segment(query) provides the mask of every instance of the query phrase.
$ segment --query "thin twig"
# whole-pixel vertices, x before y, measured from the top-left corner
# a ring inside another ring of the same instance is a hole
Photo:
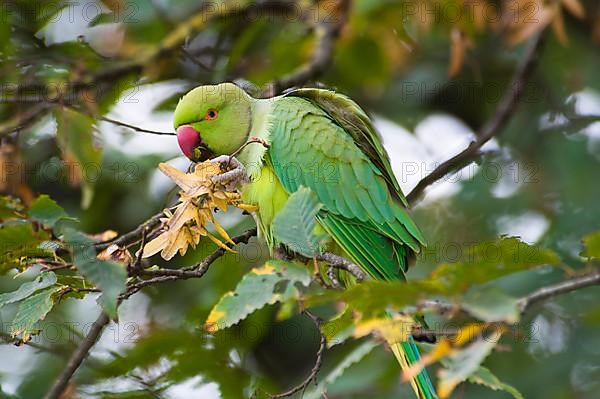
[[[172,136],[177,135],[173,132],[168,132],[151,130],[143,128],[110,118],[108,117],[96,115],[95,118],[101,120],[105,121],[109,123],[123,127],[142,133],[146,133],[156,135],[168,135]]]
[[[480,148],[492,138],[501,132],[515,112],[520,101],[523,96],[527,83],[533,72],[538,61],[540,52],[544,42],[544,34],[542,32],[533,40],[526,51],[523,61],[517,70],[505,94],[492,117],[481,129],[477,139],[470,143],[468,147],[456,155],[441,164],[419,182],[411,192],[406,197],[409,203],[414,203],[423,193],[426,188],[444,177],[450,173],[468,164],[478,157]]]
[[[540,288],[519,300],[519,307],[522,313],[526,312],[531,306],[537,303],[578,289],[596,285],[600,285],[600,269],[595,269],[593,272],[580,276],[565,280],[561,282],[548,286]]]
[[[548,299],[586,287],[600,285],[600,269],[594,269],[593,271],[580,276],[574,277],[548,286],[542,287],[525,296],[521,297],[518,301],[518,305],[521,313],[525,313],[532,305]],[[447,315],[462,312],[468,314],[470,313],[458,304],[453,304],[436,300],[427,300],[419,303],[417,307],[420,311],[427,309],[440,315]]]
[[[325,252],[317,256],[317,259],[323,261],[328,262],[330,267],[338,268],[346,271],[353,275],[359,282],[364,281],[367,277],[366,273],[362,271],[359,266],[355,264],[349,260],[341,256],[334,254],[330,252]]]
[[[17,341],[9,334],[0,331],[0,340],[5,341],[1,343],[7,344],[11,344],[17,346],[25,345],[34,349],[56,355],[60,357],[67,357],[68,353],[63,350],[59,347],[55,346],[47,346],[31,341],[33,340],[25,341]]]
[[[165,212],[161,211],[150,218],[141,224],[133,230],[114,239],[109,241],[95,244],[95,247],[98,252],[105,249],[114,244],[118,246],[122,246],[141,237],[142,233],[147,228],[149,233],[156,227],[160,224],[160,219],[164,217],[164,213]]]
[[[179,269],[168,269],[162,268],[158,269],[144,270],[140,271],[140,275],[153,277],[149,279],[136,282],[129,285],[127,290],[120,296],[120,300],[125,300],[135,293],[139,291],[146,286],[179,280],[184,280],[192,278],[199,278],[203,277],[210,267],[215,261],[226,253],[224,249],[218,248],[200,262],[191,266]],[[257,231],[255,228],[249,230],[242,234],[231,239],[237,244],[247,243],[250,238],[256,235]]]
[[[140,246],[134,262],[130,265],[129,270],[129,274],[130,276],[138,274],[142,269],[142,259],[144,250],[147,243],[148,227],[144,227],[142,230],[142,233]]]
[[[47,104],[37,104],[28,108],[27,110],[22,113],[17,114],[16,116],[12,118],[7,121],[0,124],[0,136],[8,135],[19,131],[26,128],[35,123],[38,119],[42,117],[46,111],[50,108]]]
[[[300,391],[304,391],[312,382],[316,383],[316,379],[322,365],[323,359],[323,354],[325,353],[327,346],[327,339],[321,329],[321,319],[306,310],[302,312],[312,320],[319,332],[320,336],[320,342],[314,365],[309,374],[302,383],[283,393],[274,395],[269,395],[271,399],[279,399],[289,397]]]
[[[67,364],[50,390],[44,398],[47,399],[57,399],[62,395],[74,373],[79,367],[85,358],[88,356],[89,352],[98,339],[105,327],[109,322],[109,316],[103,311],[93,324],[90,330],[78,347],[72,355]]]

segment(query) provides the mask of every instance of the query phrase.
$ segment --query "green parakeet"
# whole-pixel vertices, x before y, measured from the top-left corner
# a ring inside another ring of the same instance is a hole
[[[407,212],[407,202],[392,171],[388,156],[368,115],[351,99],[334,91],[318,89],[301,89],[269,99],[255,99],[232,83],[194,88],[180,100],[173,115],[178,142],[184,154],[193,161],[203,161],[214,156],[234,154],[246,168],[249,182],[241,191],[245,201],[258,206],[256,217],[260,234],[273,249],[278,243],[272,232],[272,224],[279,211],[284,207],[289,196],[303,186],[315,193],[322,207],[316,217],[318,225],[330,238],[332,249],[354,261],[372,278],[385,281],[404,280],[410,256],[420,251],[426,240]],[[390,345],[403,369],[419,360],[418,349],[412,340]],[[411,382],[418,398],[435,398],[436,394],[424,370]],[[251,140],[259,141],[269,145],[246,144]]]

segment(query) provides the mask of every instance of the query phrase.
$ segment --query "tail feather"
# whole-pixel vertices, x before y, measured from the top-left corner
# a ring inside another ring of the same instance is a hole
[[[419,351],[412,337],[407,342],[397,343],[390,343],[391,348],[401,367],[404,370],[419,361],[420,357]],[[437,399],[437,395],[426,370],[424,368],[416,377],[411,380],[412,387],[418,399]]]

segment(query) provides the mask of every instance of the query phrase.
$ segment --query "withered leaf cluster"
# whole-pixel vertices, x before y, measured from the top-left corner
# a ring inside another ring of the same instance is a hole
[[[159,164],[159,169],[176,183],[181,189],[179,193],[179,201],[174,208],[164,209],[165,216],[162,220],[164,230],[144,247],[143,255],[144,259],[160,252],[163,259],[168,260],[172,259],[178,251],[183,256],[190,246],[194,249],[200,241],[201,237],[207,237],[221,248],[231,252],[235,252],[226,244],[235,245],[229,235],[214,217],[214,210],[227,211],[230,205],[248,211],[255,211],[256,207],[243,203],[239,192],[231,187],[231,185],[218,182],[210,178],[228,172],[222,169],[222,164],[210,160],[196,165],[193,171],[189,173],[185,173],[165,163]],[[210,233],[208,229],[209,224],[213,226],[219,236]]]

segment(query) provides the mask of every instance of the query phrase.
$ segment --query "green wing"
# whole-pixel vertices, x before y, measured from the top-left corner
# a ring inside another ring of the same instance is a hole
[[[382,174],[392,193],[400,199],[405,206],[409,206],[394,175],[389,159],[388,155],[381,143],[380,138],[370,119],[363,109],[350,98],[342,94],[329,90],[309,88],[304,88],[292,91],[287,95],[296,96],[308,99],[327,113],[347,132],[351,135],[357,145],[369,158]]]
[[[268,161],[285,189],[290,193],[294,192],[302,185],[308,187],[316,193],[325,208],[318,216],[320,222],[338,244],[368,273],[374,278],[388,280],[402,278],[406,267],[406,257],[410,251],[419,252],[424,240],[421,233],[410,217],[399,195],[400,191],[394,187],[397,183],[390,171],[377,165],[390,164],[374,131],[352,134],[343,125],[355,120],[348,111],[328,112],[316,103],[319,99],[287,96],[276,100],[272,109],[271,142]],[[369,143],[360,145],[355,137],[368,137]],[[326,97],[333,108],[335,97]],[[346,114],[344,122],[339,120],[340,113]],[[371,156],[364,150],[365,146],[371,149]],[[380,150],[384,157],[375,156]],[[372,155],[379,161],[373,161]]]

